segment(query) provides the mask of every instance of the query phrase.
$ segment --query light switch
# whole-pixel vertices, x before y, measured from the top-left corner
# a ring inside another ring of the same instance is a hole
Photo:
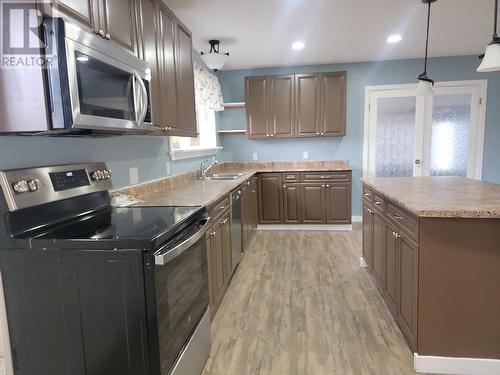
[[[308,151],[303,151],[303,158],[304,160],[308,160]]]
[[[130,168],[129,169],[129,176],[130,184],[133,185],[138,184],[139,182],[139,176],[138,167],[132,167]]]
[[[255,151],[253,154],[253,159],[254,161],[258,160],[258,155]]]

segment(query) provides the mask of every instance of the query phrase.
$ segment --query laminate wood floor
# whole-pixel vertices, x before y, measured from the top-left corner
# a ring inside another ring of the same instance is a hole
[[[359,258],[361,254],[361,229],[358,224],[353,232],[259,232],[236,272],[212,325],[212,349],[203,375],[280,375],[351,375],[389,375],[414,374],[412,354],[366,270],[359,268]]]

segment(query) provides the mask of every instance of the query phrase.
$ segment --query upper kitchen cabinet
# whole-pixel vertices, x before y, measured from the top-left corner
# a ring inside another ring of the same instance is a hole
[[[346,72],[334,72],[332,73],[324,73],[320,75],[321,102],[320,109],[320,125],[319,129],[321,136],[346,136]]]
[[[294,133],[294,75],[287,76],[255,77],[246,77],[246,109],[248,133],[248,138],[282,138],[293,137]]]
[[[136,26],[137,16],[137,7],[136,0],[52,0],[49,6],[45,6],[46,12],[52,14],[52,10],[56,10],[56,14],[82,25],[103,38],[114,42],[126,49],[135,54],[138,52],[137,45],[137,30]]]
[[[167,136],[176,136],[197,137],[197,130],[194,92],[194,79],[192,53],[192,40],[190,32],[160,0],[141,0],[140,38],[141,42],[140,53],[142,57],[151,67],[152,78],[151,83],[151,97],[153,121],[155,128],[154,135]]]
[[[280,138],[342,136],[346,135],[346,72],[332,72],[328,73],[298,74],[282,76],[246,77],[246,96],[247,130],[248,138]]]

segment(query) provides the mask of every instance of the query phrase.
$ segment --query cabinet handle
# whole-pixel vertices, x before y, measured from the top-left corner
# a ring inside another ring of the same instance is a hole
[[[321,136],[324,136],[324,133],[321,133]]]
[[[370,197],[372,195],[369,193],[364,193],[365,198],[366,197]]]
[[[327,184],[326,187],[329,188],[330,188],[330,185]]]
[[[274,134],[269,135],[272,137],[274,137]]]
[[[318,136],[320,136],[320,133],[318,132],[315,134]]]
[[[398,215],[393,215],[394,219],[398,220],[402,220],[404,218],[402,216]]]
[[[322,185],[323,189],[326,185],[324,184]]]
[[[220,208],[219,209],[223,210],[224,209],[227,207],[223,205],[218,207]]]
[[[375,212],[369,208],[367,210],[369,214],[373,214]]]
[[[105,38],[105,33],[101,28],[99,31],[98,29],[98,33],[101,37]]]
[[[378,201],[373,202],[377,205],[381,205],[384,203],[380,201]]]
[[[108,33],[106,33],[105,37],[108,41],[109,40],[111,39],[111,35]]]
[[[283,188],[286,189],[288,187],[285,185],[283,185]]]

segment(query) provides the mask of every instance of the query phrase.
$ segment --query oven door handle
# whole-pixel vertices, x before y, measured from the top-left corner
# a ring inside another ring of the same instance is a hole
[[[141,92],[141,111],[137,119],[137,123],[140,127],[144,121],[147,114],[148,102],[148,96],[146,87],[141,76],[136,72],[134,72],[134,75],[139,85]]]
[[[202,220],[206,222],[195,234],[178,245],[171,249],[165,252],[161,249],[154,254],[155,260],[155,265],[162,266],[167,264],[179,256],[204,236],[207,231],[210,224],[210,217],[207,217]]]

